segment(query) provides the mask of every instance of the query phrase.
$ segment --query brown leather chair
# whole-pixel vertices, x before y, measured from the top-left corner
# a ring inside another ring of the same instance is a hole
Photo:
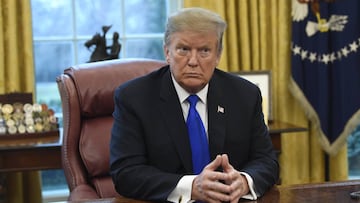
[[[64,73],[57,77],[57,82],[61,97],[63,112],[63,135],[62,158],[63,168],[70,191],[69,200],[104,198],[119,196],[115,189],[109,173],[109,144],[111,129],[113,121],[112,115],[114,103],[113,100],[113,93],[116,87],[129,80],[146,74],[165,65],[164,61],[145,59],[121,59],[83,64],[71,67],[65,70]]]

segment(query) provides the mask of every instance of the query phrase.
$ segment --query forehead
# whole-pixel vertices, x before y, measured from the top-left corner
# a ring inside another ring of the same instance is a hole
[[[198,32],[186,31],[182,31],[184,32],[179,32],[173,33],[170,39],[170,43],[175,44],[180,44],[196,46],[206,46],[204,45],[211,46],[215,45],[219,42],[218,41],[216,33],[210,32],[207,33],[203,32]]]

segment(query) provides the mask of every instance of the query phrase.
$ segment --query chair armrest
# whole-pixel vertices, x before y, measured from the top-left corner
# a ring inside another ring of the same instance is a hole
[[[70,201],[74,201],[88,199],[96,199],[100,198],[94,188],[90,187],[89,185],[83,184],[75,187],[70,193],[69,199]]]

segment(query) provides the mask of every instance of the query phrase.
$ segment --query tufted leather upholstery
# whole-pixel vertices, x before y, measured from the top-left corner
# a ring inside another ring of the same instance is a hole
[[[71,67],[65,70],[64,73],[57,77],[57,81],[62,103],[63,113],[63,133],[62,162],[65,175],[70,191],[69,200],[105,198],[118,196],[114,188],[109,172],[109,142],[112,124],[113,120],[112,116],[114,103],[113,100],[113,93],[116,87],[129,80],[146,74],[167,64],[163,61],[147,59],[119,59],[83,64]]]

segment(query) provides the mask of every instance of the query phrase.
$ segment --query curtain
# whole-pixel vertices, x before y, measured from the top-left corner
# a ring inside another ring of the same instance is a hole
[[[274,120],[292,123],[296,125],[308,128],[308,132],[294,133],[286,133],[282,134],[282,151],[279,158],[281,183],[284,185],[328,181],[347,180],[348,176],[347,151],[347,145],[343,146],[338,154],[331,156],[327,156],[322,149],[319,143],[318,136],[312,130],[311,125],[306,118],[304,113],[299,104],[290,93],[288,86],[291,76],[291,1],[286,0],[184,0],[184,7],[203,7],[218,13],[227,21],[228,26],[224,39],[224,49],[219,68],[226,71],[271,70],[272,111]]]
[[[16,0],[0,0],[0,11],[1,11],[0,26],[0,94],[5,94],[15,92],[34,92],[34,64],[32,50],[32,39],[31,14],[30,1]],[[5,190],[4,201],[9,203],[42,202],[41,191],[41,182],[39,172],[32,171],[30,172],[12,172],[0,174],[4,180]]]

